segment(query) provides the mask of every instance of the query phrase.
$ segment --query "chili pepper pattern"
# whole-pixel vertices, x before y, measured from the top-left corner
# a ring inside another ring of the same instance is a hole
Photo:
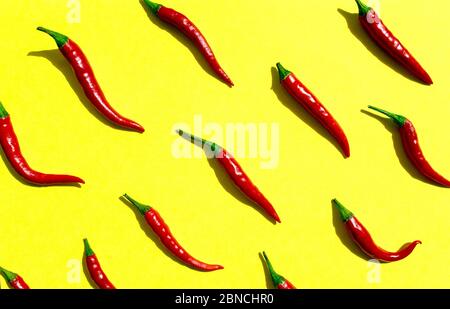
[[[400,115],[389,112],[373,106],[369,106],[370,109],[375,110],[389,117],[399,126],[403,147],[409,159],[419,172],[427,178],[444,187],[450,187],[450,181],[445,178],[432,168],[426,159],[421,149],[418,136],[415,128],[412,122],[405,117]]]
[[[85,257],[87,267],[90,275],[92,279],[100,289],[115,289],[115,287],[109,280],[104,272],[96,255],[92,249],[87,239],[84,239]]]
[[[296,289],[296,287],[288,280],[282,276],[277,273],[274,269],[269,259],[264,251],[262,252],[264,260],[271,277],[274,286],[278,289]]]
[[[378,15],[373,9],[362,3],[362,0],[355,0],[358,6],[360,23],[363,28],[376,43],[393,58],[401,64],[416,77],[424,83],[428,85],[434,84],[431,78],[419,63],[385,25]]]
[[[355,242],[365,254],[374,259],[384,262],[392,262],[401,260],[409,256],[417,245],[423,243],[418,240],[405,245],[398,252],[390,252],[383,249],[376,245],[367,229],[359,222],[357,218],[336,199],[333,199],[333,203],[338,210],[341,218],[345,225],[347,230]]]
[[[192,256],[180,245],[159,213],[152,207],[140,203],[129,196],[126,193],[123,197],[136,207],[145,218],[147,222],[154,232],[160,239],[164,246],[181,261],[195,269],[208,272],[223,269],[223,266],[204,263],[196,259]]]
[[[272,205],[268,200],[253,183],[233,156],[225,149],[217,144],[184,132],[181,130],[177,130],[177,133],[182,137],[201,147],[207,151],[211,151],[215,159],[217,159],[224,168],[236,186],[252,201],[264,209],[267,214],[279,223],[282,223],[276,211]]]
[[[281,83],[290,95],[318,121],[338,142],[346,158],[350,157],[350,148],[348,140],[343,130],[339,124],[328,111],[325,107],[317,98],[294,74],[283,67],[281,63],[277,63],[277,66]]]
[[[153,13],[163,21],[173,26],[179,30],[193,42],[199,50],[211,68],[221,80],[231,87],[235,85],[234,84],[218,62],[212,49],[204,36],[194,23],[182,14],[170,8],[168,8],[162,5],[148,0],[144,0],[144,2]]]
[[[30,289],[30,288],[23,278],[17,274],[0,267],[0,272],[2,276],[3,276],[10,286],[11,288],[20,290],[23,289]]]
[[[66,175],[44,174],[33,170],[28,164],[21,152],[20,146],[11,121],[10,116],[0,101],[0,144],[10,164],[19,175],[28,182],[37,185],[46,186],[50,185],[79,183],[84,184],[84,181],[80,178],[74,176]]]
[[[133,121],[122,116],[109,104],[95,76],[92,68],[87,58],[81,49],[76,43],[66,36],[57,32],[42,27],[38,27],[37,30],[44,32],[51,36],[55,41],[61,52],[70,64],[74,72],[88,99],[101,114],[112,123],[120,127],[142,133],[145,131],[141,125]]]

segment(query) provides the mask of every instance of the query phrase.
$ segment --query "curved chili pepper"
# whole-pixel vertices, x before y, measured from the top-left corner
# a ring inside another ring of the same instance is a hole
[[[419,172],[429,179],[444,187],[450,187],[450,181],[445,178],[433,169],[424,156],[420,146],[418,137],[415,128],[410,120],[409,120],[403,116],[391,113],[373,106],[369,106],[369,108],[377,111],[391,118],[400,128],[400,133],[402,141],[403,147],[409,159]]]
[[[275,220],[280,223],[282,223],[276,211],[272,205],[267,199],[253,183],[233,156],[225,149],[215,143],[197,137],[191,134],[186,133],[181,130],[177,130],[177,133],[184,138],[203,148],[204,150],[213,152],[214,158],[218,160],[237,187],[251,200],[260,206]]]
[[[416,77],[426,84],[429,85],[433,84],[432,79],[419,63],[385,25],[374,10],[361,2],[360,0],[356,0],[359,11],[359,19],[361,24],[364,29],[377,44],[391,56],[401,64]]]
[[[22,277],[17,274],[0,267],[0,272],[3,276],[10,286],[11,288],[16,289],[30,289],[30,288],[27,284]]]
[[[109,280],[103,270],[98,260],[96,255],[92,249],[87,239],[84,239],[85,254],[85,258],[88,270],[92,279],[100,289],[115,289],[115,287]]]
[[[350,147],[346,135],[338,123],[328,111],[307,87],[301,83],[301,81],[291,72],[286,69],[279,63],[276,64],[279,72],[280,81],[284,87],[292,97],[316,119],[320,122],[323,127],[336,139],[340,146],[346,158],[350,157]]]
[[[421,241],[417,240],[404,246],[398,252],[389,252],[376,245],[368,231],[366,229],[351,212],[342,205],[337,199],[333,199],[333,203],[338,210],[342,219],[345,223],[347,231],[349,232],[352,238],[365,254],[372,258],[385,262],[391,262],[401,260],[409,256],[416,246],[422,243]]]
[[[8,160],[15,171],[27,181],[36,185],[50,185],[61,184],[80,183],[84,184],[83,180],[77,177],[66,175],[43,174],[32,169],[28,164],[22,154],[19,143],[14,131],[9,114],[8,113],[0,101],[0,144]]]
[[[296,287],[290,282],[282,276],[277,273],[274,269],[272,265],[265,252],[264,251],[262,252],[264,259],[265,263],[270,273],[272,280],[274,286],[278,289],[296,289]]]
[[[207,264],[198,260],[193,257],[180,245],[171,232],[169,228],[160,215],[154,208],[140,203],[126,194],[122,196],[127,199],[130,203],[134,205],[145,218],[147,222],[150,226],[154,232],[160,239],[164,246],[179,259],[186,264],[198,270],[205,271],[213,271],[223,269],[223,266],[219,265],[215,265]]]
[[[211,48],[206,39],[198,28],[184,15],[174,10],[148,0],[144,0],[145,3],[151,11],[163,21],[172,25],[182,32],[196,45],[211,68],[220,78],[223,81],[230,87],[234,86],[234,84],[219,64]]]
[[[127,129],[136,131],[140,133],[144,132],[144,128],[139,124],[120,115],[108,102],[98,82],[97,81],[92,68],[87,58],[79,46],[65,35],[58,33],[42,27],[36,29],[50,35],[55,41],[61,52],[70,64],[75,74],[87,97],[94,106],[103,116],[116,125]]]

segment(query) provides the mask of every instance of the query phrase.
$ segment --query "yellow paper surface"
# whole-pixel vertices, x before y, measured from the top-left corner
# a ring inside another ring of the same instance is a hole
[[[119,288],[265,288],[267,284],[259,252],[265,249],[277,270],[300,288],[449,288],[449,190],[424,182],[405,158],[393,125],[361,112],[369,103],[409,117],[416,125],[426,157],[439,172],[449,177],[450,55],[448,0],[378,1],[382,19],[429,72],[435,82],[430,88],[410,79],[404,71],[372,43],[359,26],[354,1],[237,1],[168,0],[164,3],[190,17],[204,33],[236,87],[231,89],[206,72],[197,50],[173,29],[149,18],[139,1],[100,0],[60,1],[53,0],[0,1],[0,97],[11,117],[25,157],[33,168],[44,172],[76,174],[87,181],[83,187],[32,187],[18,181],[3,162],[0,167],[0,265],[21,274],[32,288],[91,288],[82,270],[83,238],[88,237],[111,281]],[[284,223],[274,225],[247,203],[218,168],[218,178],[204,155],[197,158],[175,158],[184,144],[191,155],[195,149],[173,134],[176,127],[195,130],[204,137],[228,144],[218,133],[238,124],[258,126],[258,139],[273,145],[273,166],[264,168],[264,155],[247,140],[241,146],[258,151],[256,156],[245,155],[238,160],[254,181],[275,206]],[[78,43],[87,55],[110,102],[122,114],[141,123],[148,130],[142,135],[111,128],[81,102],[87,102],[67,63],[50,37],[34,29],[39,25],[64,33]],[[316,94],[343,126],[351,144],[352,156],[345,161],[329,137],[280,87],[273,67],[278,60],[291,70]],[[332,210],[331,199],[336,197],[358,216],[380,246],[391,251],[416,238],[424,241],[406,260],[381,266],[365,261],[341,242],[349,242]],[[184,248],[201,260],[225,265],[223,270],[205,274],[186,267],[167,256],[147,234],[151,232],[119,198],[124,192],[158,209]]]

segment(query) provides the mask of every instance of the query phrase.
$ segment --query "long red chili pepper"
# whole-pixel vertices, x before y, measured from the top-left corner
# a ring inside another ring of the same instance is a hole
[[[92,279],[100,289],[115,289],[115,287],[109,280],[103,270],[98,260],[96,255],[92,249],[87,239],[84,239],[85,255],[86,262],[90,275]]]
[[[286,69],[279,63],[276,64],[279,72],[280,81],[289,94],[296,99],[296,101],[308,111],[315,119],[319,121],[324,128],[337,140],[346,158],[350,157],[350,147],[346,135],[339,124],[322,104],[306,86],[302,84],[300,80],[291,72]]]
[[[237,187],[251,200],[260,206],[275,220],[280,223],[282,223],[276,211],[272,205],[267,199],[253,183],[233,156],[225,149],[215,143],[197,137],[191,134],[186,133],[181,130],[177,130],[177,133],[182,137],[201,147],[205,150],[213,152],[214,156],[224,168]]]
[[[215,265],[207,264],[198,260],[193,257],[180,245],[171,232],[169,228],[160,215],[154,208],[140,203],[129,196],[126,193],[123,197],[133,204],[145,218],[147,222],[150,226],[154,232],[160,239],[164,246],[179,259],[186,264],[198,270],[205,271],[213,271],[223,269],[223,266],[219,265]]]
[[[0,267],[0,272],[3,276],[10,286],[11,288],[16,289],[30,289],[29,287],[22,277],[17,274]]]
[[[341,218],[345,223],[346,227],[352,238],[365,254],[372,258],[385,262],[391,262],[401,260],[408,257],[417,245],[422,243],[421,241],[417,240],[404,246],[398,252],[389,252],[376,245],[368,231],[366,229],[351,212],[342,205],[338,200],[334,199],[333,201],[340,214]]]
[[[211,68],[225,83],[231,87],[235,85],[219,64],[211,48],[206,39],[197,27],[186,16],[174,10],[148,0],[144,0],[144,1],[151,11],[162,20],[174,26],[186,35],[189,39],[193,41],[204,57]]]
[[[424,156],[420,146],[418,137],[415,128],[410,120],[409,120],[403,116],[391,113],[376,107],[369,106],[369,108],[377,111],[384,114],[392,119],[400,128],[400,133],[402,141],[403,147],[409,159],[413,164],[419,172],[429,179],[445,187],[450,187],[450,181],[445,178],[433,169]]]
[[[365,30],[378,45],[408,70],[416,77],[426,84],[429,85],[433,84],[432,79],[419,63],[385,25],[374,10],[361,2],[360,0],[356,0],[359,11],[359,19],[362,26]]]
[[[265,252],[263,252],[263,257],[272,279],[273,285],[278,289],[296,289],[296,287],[288,280],[282,276],[277,273],[274,269],[270,261]]]
[[[26,161],[21,152],[19,143],[14,131],[9,114],[0,101],[0,144],[9,162],[16,172],[26,180],[31,183],[38,185],[49,185],[73,183],[85,183],[82,179],[73,176],[65,175],[44,174],[36,171],[31,168]]]
[[[141,125],[120,115],[108,102],[96,78],[87,58],[79,46],[65,35],[58,33],[42,27],[38,27],[37,30],[47,33],[54,39],[61,52],[71,65],[73,70],[87,97],[94,106],[103,116],[116,125],[124,128],[142,133],[144,129]]]

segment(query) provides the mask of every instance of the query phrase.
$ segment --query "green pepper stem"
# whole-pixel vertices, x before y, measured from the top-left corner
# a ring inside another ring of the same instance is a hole
[[[127,194],[125,194],[122,196],[126,199],[136,207],[142,215],[144,215],[149,211],[153,208],[147,205],[142,204],[135,200]]]
[[[362,16],[366,16],[367,14],[371,9],[371,8],[363,3],[362,2],[361,0],[356,0],[357,6],[358,4],[359,15]]]
[[[392,113],[382,109],[372,106],[368,106],[368,108],[379,112],[391,118],[395,123],[401,127],[404,125],[407,120],[404,116]]]
[[[7,281],[10,282],[14,281],[17,277],[18,276],[17,274],[7,270],[1,267],[0,268],[0,272]]]
[[[222,147],[212,142],[205,139],[200,138],[192,134],[185,132],[181,130],[176,130],[176,133],[185,139],[196,145],[202,147],[204,150],[205,145],[207,146],[216,154],[220,153],[222,149]]]
[[[342,220],[345,222],[352,218],[353,216],[352,212],[350,211],[341,204],[337,199],[333,199],[333,202],[335,206],[338,210],[340,214]]]
[[[0,102],[0,118],[3,119],[8,117],[9,115],[5,108],[4,107],[1,101]]]
[[[276,272],[273,267],[270,261],[265,252],[264,250],[263,252],[262,252],[265,263],[268,269],[272,279],[274,286],[276,287],[281,284],[286,280]]]
[[[144,2],[155,15],[157,15],[158,12],[162,5],[151,1],[149,0],[143,0]]]
[[[280,82],[284,80],[290,73],[291,75],[291,72],[285,68],[283,67],[281,63],[277,63],[276,65],[279,73]]]
[[[85,249],[85,253],[87,257],[89,257],[95,255],[95,254],[90,245],[87,238],[83,239]]]
[[[66,36],[57,32],[53,31],[43,27],[38,27],[37,30],[41,31],[48,34],[49,35],[54,39],[58,47],[60,48],[62,47],[68,42],[69,38]]]

